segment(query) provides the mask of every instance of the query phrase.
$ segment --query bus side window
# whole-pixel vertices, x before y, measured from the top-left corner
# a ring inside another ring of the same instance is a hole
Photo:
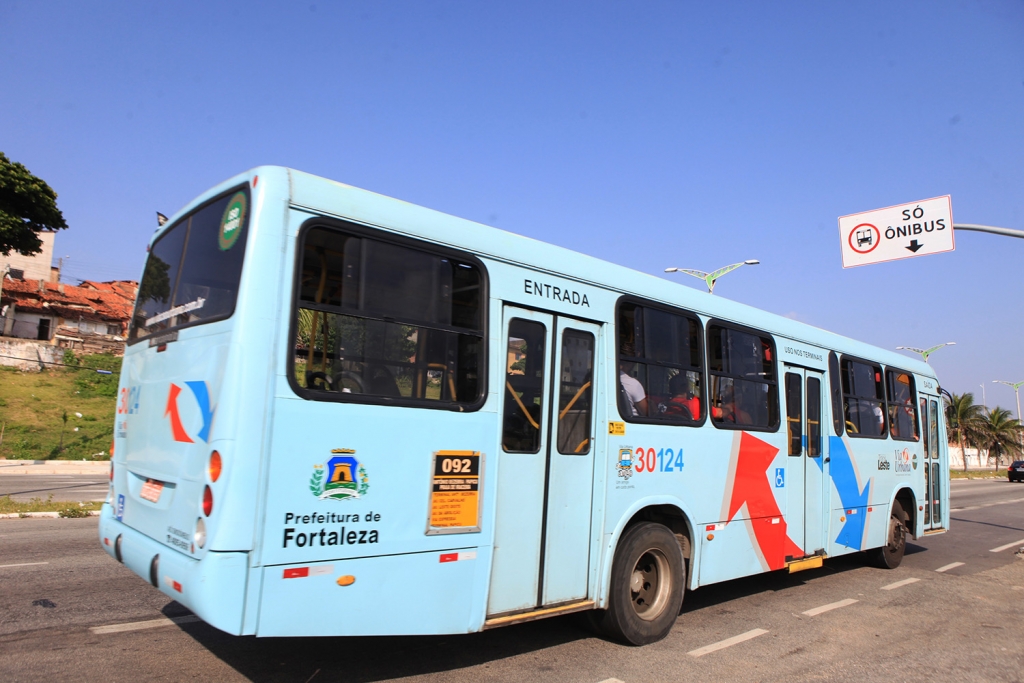
[[[852,437],[863,437],[884,438],[886,434],[885,406],[881,373],[881,367],[867,362],[844,358],[841,363],[842,388],[844,401],[843,405],[847,431]]]
[[[828,359],[828,367],[831,396],[831,407],[834,430],[836,436],[843,436],[844,430],[843,393],[842,395],[840,364],[836,352],[830,351]]]
[[[618,392],[620,413],[627,421],[634,418],[676,424],[693,425],[703,422],[705,411],[703,402],[704,388],[703,359],[700,322],[696,317],[683,311],[669,310],[625,301],[619,303],[617,328],[618,342]]]
[[[295,336],[292,362],[294,383],[314,400],[393,401],[422,405],[453,403],[469,406],[479,403],[482,386],[483,324],[481,293],[483,274],[479,266],[435,252],[349,234],[340,229],[317,226],[304,232],[295,315]]]
[[[894,439],[915,441],[919,439],[918,425],[915,402],[915,390],[913,377],[904,371],[888,368],[886,372],[886,387],[891,434]]]
[[[707,349],[710,383],[710,415],[715,426],[722,428],[740,428],[775,432],[779,426],[779,402],[772,339],[766,334],[709,323]]]

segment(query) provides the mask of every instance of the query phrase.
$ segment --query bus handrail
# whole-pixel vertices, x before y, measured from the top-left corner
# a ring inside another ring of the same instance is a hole
[[[573,397],[559,414],[559,420],[563,419],[564,417],[574,404],[580,397],[585,390],[590,387],[591,383],[590,380],[580,387],[580,388]]]
[[[512,395],[515,401],[529,422],[534,428],[539,430],[540,426],[528,411],[526,407],[522,402],[520,398],[510,383],[511,382],[506,381],[506,386],[508,390]]]

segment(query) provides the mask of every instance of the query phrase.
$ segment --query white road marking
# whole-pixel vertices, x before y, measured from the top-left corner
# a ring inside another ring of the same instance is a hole
[[[16,564],[0,565],[0,569],[4,568],[19,567],[30,566],[47,565],[49,562],[36,562],[32,563],[22,563]]]
[[[1014,542],[992,549],[988,552],[994,552],[992,553],[1000,552],[1015,546],[1024,546],[1024,539]]]
[[[965,507],[953,508],[949,511],[971,511],[994,506],[998,505],[1009,504],[1024,502],[1024,498],[1013,499],[1000,501]]]
[[[907,585],[920,581],[920,578],[908,578],[882,587],[881,590],[891,590]]]
[[[694,657],[699,657],[723,649],[768,633],[768,630],[758,628],[722,641],[700,648],[688,652],[688,654]]]
[[[178,624],[191,623],[199,621],[198,617],[194,615],[189,615],[173,618],[161,618],[152,620],[93,627],[89,630],[98,635],[154,628]]]
[[[624,683],[624,682],[618,679],[614,678],[609,678],[599,682],[600,683]]]
[[[848,606],[858,602],[856,599],[845,599],[840,601],[813,608],[802,613],[803,615],[812,617],[836,609]]]
[[[937,572],[942,573],[960,566],[962,566],[966,563],[960,562],[954,562],[941,567],[935,570]]]

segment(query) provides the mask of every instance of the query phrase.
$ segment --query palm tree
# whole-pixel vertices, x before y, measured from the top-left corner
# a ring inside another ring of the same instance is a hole
[[[951,394],[951,402],[946,408],[947,432],[948,438],[957,442],[963,456],[963,463],[964,471],[967,472],[967,463],[966,448],[970,445],[978,445],[983,420],[983,406],[974,404],[974,398],[972,393],[966,392],[962,394]]]
[[[1016,454],[1021,452],[1021,425],[1019,421],[1010,417],[1011,412],[998,406],[989,410],[982,422],[980,438],[990,452],[995,453],[994,468],[998,469],[1001,457],[1004,452]]]

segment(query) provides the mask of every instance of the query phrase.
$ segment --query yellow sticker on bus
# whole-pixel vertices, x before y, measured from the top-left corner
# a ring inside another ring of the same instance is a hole
[[[482,453],[475,451],[453,451],[435,451],[431,491],[430,519],[427,534],[465,533],[480,531],[480,485],[482,474]]]

